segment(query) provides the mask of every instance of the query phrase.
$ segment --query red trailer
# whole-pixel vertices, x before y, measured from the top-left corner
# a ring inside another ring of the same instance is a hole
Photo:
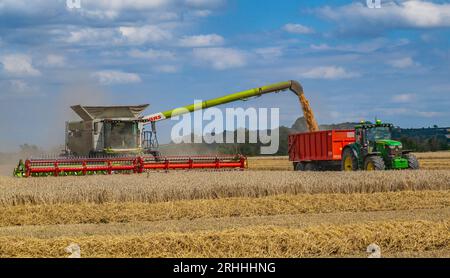
[[[325,131],[310,132],[302,133],[290,134],[288,140],[288,149],[290,161],[293,161],[294,169],[297,170],[313,171],[318,170],[340,170],[342,149],[347,145],[355,142],[355,130],[327,130]]]

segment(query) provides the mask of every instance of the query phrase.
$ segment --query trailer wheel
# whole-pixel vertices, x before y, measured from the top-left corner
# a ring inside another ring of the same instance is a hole
[[[385,170],[385,164],[383,159],[379,156],[367,156],[364,162],[364,169],[368,171]]]
[[[311,162],[306,162],[308,163],[305,163],[304,167],[304,171],[317,171],[317,168],[315,164]]]
[[[420,169],[419,168],[419,162],[415,155],[408,153],[403,156],[408,162],[408,168],[414,170]]]
[[[297,171],[304,171],[304,166],[302,162],[297,162],[295,163],[294,164],[294,170]]]
[[[350,148],[345,148],[342,154],[341,169],[343,171],[357,171],[358,169],[358,159]]]

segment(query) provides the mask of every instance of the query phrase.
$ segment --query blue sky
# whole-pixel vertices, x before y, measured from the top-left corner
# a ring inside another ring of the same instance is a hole
[[[80,0],[81,8],[69,9],[65,0],[0,0],[0,151],[6,151],[26,142],[48,147],[64,142],[64,121],[75,118],[68,106],[75,104],[150,104],[148,114],[191,103],[196,99],[205,99],[274,82],[294,79],[301,82],[321,124],[379,118],[403,127],[450,126],[450,1],[381,1],[381,9],[369,9],[364,1],[340,1],[172,0]],[[290,126],[301,113],[300,107],[290,93],[266,96],[249,102],[232,104],[225,107],[280,107],[281,124]],[[159,125],[163,141],[167,140],[173,121],[165,121]]]

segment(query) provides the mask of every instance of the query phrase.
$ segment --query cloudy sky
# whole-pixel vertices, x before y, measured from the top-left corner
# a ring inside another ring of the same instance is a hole
[[[379,118],[403,127],[450,126],[450,1],[381,1],[381,9],[370,9],[364,1],[304,1],[298,0],[268,1],[246,0],[80,0],[81,8],[67,6],[66,0],[0,0],[0,152],[26,142],[48,147],[64,141],[64,121],[73,118],[69,106],[75,104],[150,104],[149,113],[188,104],[197,99],[205,99],[274,82],[295,79],[302,83],[321,124]],[[301,112],[298,104],[290,93],[282,93],[228,106],[280,107],[282,124],[290,126]],[[172,121],[160,123],[161,135],[167,139]]]

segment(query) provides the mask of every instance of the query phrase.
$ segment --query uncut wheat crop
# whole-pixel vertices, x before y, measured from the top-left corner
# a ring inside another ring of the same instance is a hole
[[[0,177],[0,206],[27,204],[49,204],[91,202],[96,203],[113,202],[144,202],[151,203],[178,200],[211,199],[234,197],[260,197],[283,194],[322,193],[361,193],[384,192],[407,190],[450,190],[450,170],[420,170],[416,171],[345,172],[297,172],[275,171],[189,172],[152,173],[140,175],[126,175],[71,177],[57,177],[19,179],[4,177]]]

